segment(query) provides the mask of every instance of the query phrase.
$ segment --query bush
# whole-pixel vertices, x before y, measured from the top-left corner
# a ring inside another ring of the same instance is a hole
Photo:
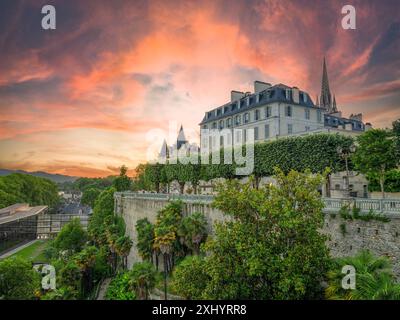
[[[177,265],[173,273],[173,277],[172,286],[174,290],[178,295],[183,297],[187,299],[202,299],[204,291],[210,278],[206,273],[206,264],[204,258],[197,256],[188,256],[178,265]]]
[[[34,270],[32,264],[26,260],[19,258],[8,258],[0,262],[0,299],[11,300],[24,300],[33,299],[38,296],[40,289],[40,274]]]
[[[129,272],[122,272],[124,273],[120,273],[114,278],[113,278],[108,287],[105,295],[107,300],[135,300],[136,298],[135,294],[130,285],[131,279]]]

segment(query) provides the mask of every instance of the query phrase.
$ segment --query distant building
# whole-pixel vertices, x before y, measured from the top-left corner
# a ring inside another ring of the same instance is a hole
[[[43,215],[47,211],[48,207],[46,206],[40,206],[30,207],[29,204],[15,204],[0,210],[0,252],[4,251],[21,243],[36,239],[37,237],[37,230],[39,215]]]
[[[234,143],[246,142],[248,129],[254,129],[254,141],[265,141],[287,136],[301,135],[324,132],[337,132],[349,135],[357,135],[369,128],[370,124],[363,123],[361,114],[352,115],[348,118],[343,117],[336,104],[336,99],[330,92],[328,76],[325,59],[324,58],[320,100],[314,104],[309,94],[296,87],[292,87],[282,84],[272,85],[268,82],[254,81],[254,93],[235,91],[231,91],[231,99],[228,103],[206,112],[204,117],[200,124],[200,129],[223,130],[226,134],[226,138],[207,135],[201,137],[201,147],[214,148],[222,146],[227,142],[228,146]]]
[[[158,157],[157,161],[160,163],[164,163],[168,160],[176,156],[177,152],[183,152],[188,155],[192,152],[195,151],[199,151],[199,147],[194,143],[190,143],[186,138],[182,124],[178,133],[176,141],[173,145],[169,146],[166,141],[167,140],[164,140],[160,151]]]

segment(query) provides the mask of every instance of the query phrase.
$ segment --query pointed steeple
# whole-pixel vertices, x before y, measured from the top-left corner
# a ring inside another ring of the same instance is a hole
[[[332,112],[337,112],[337,109],[335,96],[334,94],[333,99]]]
[[[164,139],[160,152],[159,157],[162,158],[168,158],[169,156],[169,152],[167,144],[165,139]]]
[[[320,107],[319,106],[319,99],[317,94],[316,99],[316,106]]]
[[[179,150],[181,146],[187,143],[188,141],[187,142],[184,132],[182,124],[181,126],[178,134],[177,141],[177,149]]]
[[[325,57],[324,56],[323,67],[322,82],[321,86],[320,105],[321,107],[326,109],[328,112],[332,112],[332,97],[329,86],[329,83],[327,70]]]

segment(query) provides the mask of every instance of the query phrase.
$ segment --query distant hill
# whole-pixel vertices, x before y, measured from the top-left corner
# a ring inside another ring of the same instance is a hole
[[[63,175],[59,174],[52,174],[45,172],[39,171],[33,172],[29,172],[22,170],[16,170],[0,169],[0,176],[5,176],[14,173],[19,173],[31,175],[38,177],[46,178],[47,179],[52,181],[56,183],[71,182],[73,182],[79,178],[79,177]]]

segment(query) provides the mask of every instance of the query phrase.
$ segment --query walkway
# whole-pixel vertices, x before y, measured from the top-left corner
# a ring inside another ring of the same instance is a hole
[[[105,295],[108,287],[112,279],[110,278],[106,278],[101,284],[101,286],[96,300],[106,300]]]
[[[36,239],[34,240],[33,240],[20,246],[13,249],[7,252],[0,256],[0,259],[4,259],[9,257],[23,249],[33,244],[39,240]]]

